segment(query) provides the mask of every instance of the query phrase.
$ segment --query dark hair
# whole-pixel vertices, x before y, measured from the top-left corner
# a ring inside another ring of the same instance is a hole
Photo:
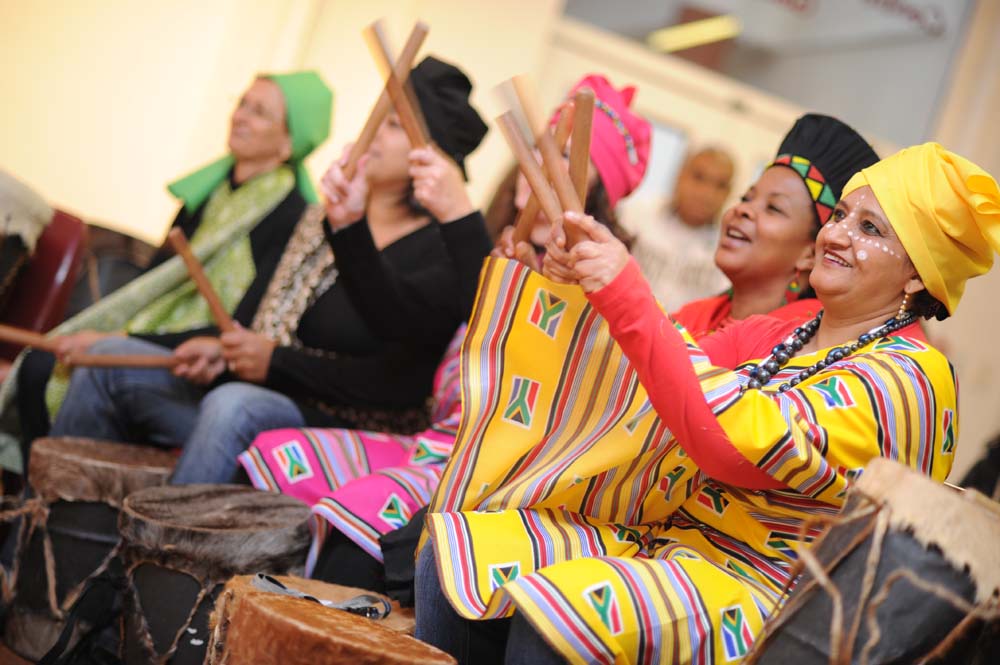
[[[487,230],[494,243],[504,228],[514,223],[518,212],[514,203],[516,195],[516,184],[519,171],[518,167],[515,163],[507,172],[497,187],[484,214]]]
[[[486,225],[491,238],[495,241],[505,227],[514,224],[518,212],[514,202],[516,194],[516,184],[519,170],[516,163],[506,174],[498,186],[485,212]],[[620,224],[608,197],[607,190],[599,177],[588,193],[584,206],[585,212],[609,228],[614,236],[620,240],[630,249],[634,239]]]
[[[419,203],[415,196],[413,182],[410,178],[404,197],[403,201],[407,207],[411,215],[415,217],[433,217],[430,212]],[[451,220],[438,220],[441,221],[453,221]]]
[[[817,296],[809,281],[809,275],[807,274],[798,297],[799,300],[810,299],[815,299]],[[811,237],[815,245],[815,241],[822,226],[819,222],[819,218],[814,205],[811,207],[813,212],[815,224],[812,225]]]
[[[612,234],[630,250],[634,239],[620,224],[616,213],[610,202],[606,188],[599,177],[588,193],[584,207],[586,213],[592,216],[598,221],[608,227]]]
[[[936,298],[925,289],[916,293],[913,299],[910,309],[917,317],[928,319],[935,318],[940,321],[947,319],[950,315],[946,307]]]

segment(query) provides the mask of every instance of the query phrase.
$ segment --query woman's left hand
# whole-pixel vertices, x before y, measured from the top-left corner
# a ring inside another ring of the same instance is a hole
[[[462,172],[456,163],[444,155],[434,146],[412,149],[409,154],[409,174],[413,181],[413,189],[416,200],[438,220],[444,223],[458,220],[472,213],[475,209],[468,196]]]
[[[329,167],[320,182],[320,187],[325,198],[324,203],[328,223],[334,231],[354,223],[363,217],[367,203],[368,187],[366,176],[367,155],[363,155],[358,162],[353,179],[348,180],[344,172],[353,144],[347,144],[344,149],[341,158]]]
[[[564,225],[577,230],[581,238],[569,251],[565,250],[564,230],[558,225],[554,226],[547,245],[544,266],[545,274],[556,281],[576,282],[587,292],[597,291],[611,283],[625,269],[630,257],[627,247],[611,233],[607,227],[599,223],[591,216],[567,211],[564,215]]]
[[[230,372],[234,374],[244,381],[255,383],[263,383],[267,376],[273,351],[278,343],[262,335],[248,331],[237,324],[237,330],[221,334],[222,355]]]

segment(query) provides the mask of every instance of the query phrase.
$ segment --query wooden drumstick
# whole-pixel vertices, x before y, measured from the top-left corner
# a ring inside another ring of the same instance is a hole
[[[575,212],[583,212],[582,205],[563,162],[561,151],[557,148],[553,136],[545,131],[540,131],[536,144],[541,154],[545,168],[545,172],[549,179],[563,209]],[[541,126],[534,95],[526,77],[518,76],[513,79],[514,88],[530,126],[534,128]]]
[[[392,107],[387,84],[380,95],[357,139],[350,151],[347,162],[343,170],[346,179],[350,181],[354,177],[359,160],[367,151],[379,128]],[[414,61],[429,31],[428,26],[422,22],[417,22],[414,26],[406,43],[398,58],[394,69],[397,82],[408,77]]]
[[[21,346],[31,347],[40,350],[56,354],[56,350],[54,341],[37,332],[11,326],[0,324],[0,341],[7,342]]]
[[[559,220],[562,216],[562,210],[556,195],[546,179],[531,150],[521,133],[517,121],[512,112],[508,111],[496,118],[498,125],[509,146],[517,159],[521,170],[538,200],[542,210],[549,220]]]
[[[200,263],[191,250],[184,234],[179,228],[173,228],[168,235],[168,240],[178,255],[180,255],[186,266],[191,277],[200,293],[207,303],[214,319],[221,332],[229,332],[236,329],[233,321],[207,277]]]
[[[93,354],[85,353],[69,357],[66,361],[68,365],[76,367],[102,367],[159,368],[170,369],[179,364],[181,360],[171,355],[135,354],[124,354],[120,355],[110,354]]]
[[[74,366],[103,367],[157,367],[170,368],[179,363],[173,356],[149,355],[134,355],[92,354],[84,353],[72,356],[66,360],[67,364]],[[57,354],[55,341],[37,332],[0,324],[0,340]]]
[[[382,28],[381,21],[377,21],[363,30],[363,35],[376,64],[386,80],[386,89],[397,114],[413,148],[422,148],[429,144],[426,132],[405,90],[400,78],[395,74]]]
[[[574,95],[575,112],[569,163],[569,175],[581,202],[586,203],[588,174],[590,161],[590,151],[595,95],[591,88],[581,88]]]
[[[515,221],[513,239],[515,243],[529,240],[533,224],[541,208],[537,197],[532,191],[522,211],[518,215]],[[555,129],[555,141],[560,151],[564,151],[570,135],[574,120],[574,104],[570,102],[564,105]]]
[[[561,205],[564,210],[583,213],[583,206],[563,161],[562,153],[556,146],[553,137],[546,132],[540,132],[536,146],[541,154],[546,173]],[[538,119],[534,110],[537,106],[534,101],[535,95],[526,77],[518,76],[512,79],[514,89],[528,120],[529,126],[538,126]],[[568,249],[582,238],[582,234],[574,227],[564,226],[565,238],[565,248]]]

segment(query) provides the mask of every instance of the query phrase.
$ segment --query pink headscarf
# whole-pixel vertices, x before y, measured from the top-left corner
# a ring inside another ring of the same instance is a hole
[[[635,93],[635,87],[631,85],[617,91],[603,75],[589,74],[579,81],[570,92],[570,97],[580,88],[589,86],[596,94],[590,152],[591,159],[607,192],[612,208],[622,198],[631,193],[640,183],[645,173],[649,159],[651,124],[629,108]]]

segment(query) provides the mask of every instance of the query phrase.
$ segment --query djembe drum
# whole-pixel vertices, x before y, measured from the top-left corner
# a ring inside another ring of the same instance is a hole
[[[238,665],[245,662],[260,665],[311,665],[315,663],[365,665],[442,665],[456,662],[449,655],[410,636],[414,626],[412,611],[402,610],[393,602],[391,612],[382,619],[367,618],[344,610],[325,606],[317,601],[342,604],[363,594],[378,599],[377,606],[390,607],[389,600],[359,589],[292,577],[279,577],[272,581],[294,592],[304,592],[316,601],[262,590],[252,584],[252,575],[231,579],[220,596],[212,620],[212,634],[207,661],[207,665]]]
[[[41,658],[52,647],[62,630],[66,611],[83,589],[88,579],[98,574],[111,562],[114,549],[119,541],[117,522],[122,502],[132,491],[164,484],[172,471],[176,458],[169,452],[151,447],[67,437],[38,439],[33,443],[28,472],[28,482],[34,497],[43,507],[34,518],[24,519],[18,551],[14,603],[7,616],[4,634],[5,643],[20,655],[33,660]]]
[[[235,485],[186,485],[151,488],[133,494],[124,502],[120,522],[123,560],[128,578],[123,625],[122,659],[126,665],[161,663],[192,665],[204,662],[208,640],[208,617],[223,584],[235,575],[262,572],[277,574],[301,572],[311,540],[309,527],[310,511],[303,503],[286,496]]]
[[[759,664],[866,663],[870,665],[925,662],[968,664],[1000,661],[980,660],[985,644],[995,640],[1000,620],[1000,506],[977,493],[948,487],[891,460],[873,459],[849,493],[845,507],[812,548],[800,555],[805,569],[783,607],[769,621],[746,662]]]

